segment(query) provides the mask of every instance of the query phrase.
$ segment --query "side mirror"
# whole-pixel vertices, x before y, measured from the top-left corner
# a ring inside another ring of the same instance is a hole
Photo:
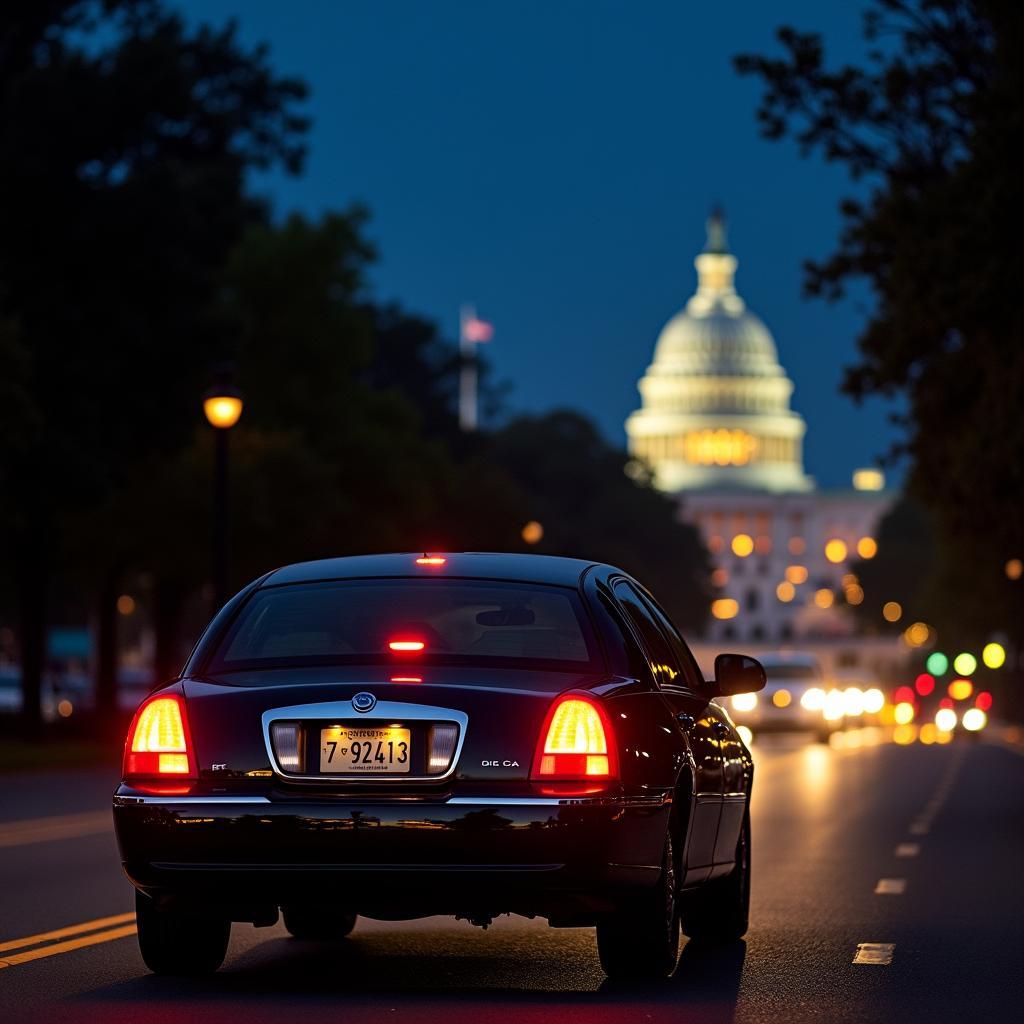
[[[713,684],[716,696],[726,696],[759,691],[766,685],[767,679],[765,670],[759,661],[749,656],[732,653],[724,653],[717,656],[714,663],[715,677]]]

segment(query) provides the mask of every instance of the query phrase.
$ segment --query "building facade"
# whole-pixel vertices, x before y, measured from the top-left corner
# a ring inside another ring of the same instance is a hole
[[[651,466],[657,487],[680,498],[680,516],[699,528],[714,561],[714,582],[718,591],[706,640],[717,642],[735,640],[758,645],[786,644],[799,640],[849,637],[855,629],[849,607],[865,599],[850,563],[874,556],[876,523],[892,501],[879,470],[858,470],[848,491],[821,491],[803,469],[803,446],[806,423],[790,404],[794,386],[780,364],[774,339],[765,324],[748,309],[733,285],[738,262],[728,248],[723,217],[715,212],[708,221],[708,244],[696,258],[697,290],[682,310],[670,319],[657,338],[653,361],[639,384],[642,405],[625,423],[630,453]]]

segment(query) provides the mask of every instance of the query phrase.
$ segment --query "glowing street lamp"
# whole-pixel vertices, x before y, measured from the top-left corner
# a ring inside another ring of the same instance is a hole
[[[217,375],[217,383],[205,395],[203,401],[203,412],[215,435],[214,520],[213,552],[215,605],[218,609],[227,601],[229,544],[228,493],[229,434],[243,412],[243,403],[240,391],[230,383],[231,373],[230,368],[222,368]]]

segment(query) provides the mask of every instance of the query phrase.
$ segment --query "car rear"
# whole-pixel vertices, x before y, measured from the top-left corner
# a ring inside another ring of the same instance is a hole
[[[452,912],[483,922],[499,912],[540,914],[568,923],[588,921],[614,903],[623,887],[648,884],[660,857],[669,804],[662,796],[623,783],[614,728],[598,690],[610,677],[577,586],[419,575],[406,577],[294,582],[255,588],[205,645],[182,679],[150,697],[137,714],[126,748],[125,778],[115,797],[115,818],[125,869],[138,890],[157,905],[234,920],[274,921],[279,908],[397,918]]]

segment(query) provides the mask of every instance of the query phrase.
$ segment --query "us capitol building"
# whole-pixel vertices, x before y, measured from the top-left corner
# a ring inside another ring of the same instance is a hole
[[[878,469],[856,470],[850,489],[822,492],[804,471],[802,446],[807,424],[790,405],[794,385],[779,362],[774,338],[763,322],[748,309],[733,285],[738,262],[727,246],[724,219],[717,211],[709,218],[707,246],[696,258],[697,289],[684,308],[669,320],[657,339],[653,361],[639,383],[642,405],[625,422],[630,454],[648,464],[659,488],[680,498],[680,516],[700,529],[713,560],[716,594],[706,641],[743,641],[749,645],[774,645],[849,637],[854,631],[849,606],[866,600],[849,563],[876,555],[876,523],[892,501]]]

